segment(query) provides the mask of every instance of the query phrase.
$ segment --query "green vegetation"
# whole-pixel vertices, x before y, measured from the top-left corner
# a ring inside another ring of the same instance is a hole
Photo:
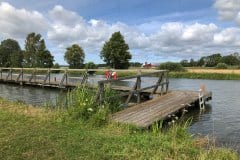
[[[54,59],[49,50],[47,50],[44,39],[42,39],[40,34],[31,33],[29,34],[28,34],[26,39],[25,42],[25,50],[21,50],[21,49],[17,41],[12,39],[7,39],[2,41],[0,47],[0,67],[27,67],[27,68],[31,67],[48,68],[53,66],[53,63]]]
[[[97,69],[97,65],[93,62],[89,62],[85,64],[85,69]]]
[[[228,68],[227,64],[223,63],[218,63],[216,67],[218,69],[227,69]]]
[[[114,113],[122,109],[120,103],[121,105],[119,98],[112,97],[118,92],[111,90],[109,89],[111,88],[106,87],[104,93],[105,97],[109,97],[111,96],[112,98],[105,101],[100,104],[96,103],[96,99],[97,91],[94,89],[90,89],[84,86],[82,86],[74,89],[70,92],[68,92],[66,96],[61,96],[58,98],[55,106],[51,105],[50,104],[50,108],[65,109],[67,109],[68,117],[69,117],[75,120],[80,120],[86,122],[91,122],[95,126],[99,126],[103,125],[107,123],[109,119],[109,114]]]
[[[225,73],[199,73],[183,72],[170,72],[169,75],[171,78],[181,78],[198,79],[204,79],[221,80],[240,80],[240,74],[236,74],[230,73],[231,74]]]
[[[237,154],[229,150],[221,148],[215,148],[207,139],[193,139],[187,132],[186,125],[181,126],[175,125],[166,131],[161,129],[161,125],[154,124],[152,131],[142,131],[132,126],[109,123],[101,127],[95,127],[90,123],[70,118],[68,113],[63,110],[52,110],[41,108],[36,108],[20,103],[13,103],[0,99],[0,123],[1,127],[0,134],[0,151],[1,159],[45,159],[130,159],[182,159],[211,160],[219,159],[236,160],[239,158]]]
[[[184,71],[184,67],[179,63],[169,62],[165,62],[167,63],[161,63],[159,67],[158,68],[158,69],[165,70],[169,70],[170,72],[173,71],[179,72],[180,71]]]
[[[7,67],[21,67],[22,65],[22,61],[23,55],[20,47],[17,41],[16,41],[12,39],[6,39],[1,42],[0,49],[0,66]]]
[[[70,47],[68,47],[66,52],[65,53],[64,58],[67,62],[69,64],[69,68],[82,68],[84,67],[83,62],[84,62],[85,54],[82,48],[77,44],[74,44]]]
[[[51,54],[49,50],[47,50],[44,39],[42,39],[40,34],[31,33],[29,34],[28,34],[26,39],[25,42],[25,50],[23,53],[23,58],[22,62],[24,67],[35,68],[33,67],[45,68],[49,68],[53,66],[54,57]]]
[[[198,60],[190,59],[189,63],[188,60],[182,60],[180,63],[185,67],[216,67],[218,63],[224,63],[230,66],[239,66],[240,64],[240,57],[239,53],[235,52],[235,53],[229,55],[223,56],[219,53],[214,54],[207,56],[202,57]]]
[[[130,66],[129,61],[132,57],[129,51],[129,47],[127,43],[126,45],[124,38],[121,34],[120,32],[116,32],[114,33],[113,33],[109,41],[105,42],[105,43],[100,54],[100,56],[107,64],[113,68],[118,69],[126,69]]]

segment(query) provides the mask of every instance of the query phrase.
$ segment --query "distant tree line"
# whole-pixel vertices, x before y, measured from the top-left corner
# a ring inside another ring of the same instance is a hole
[[[24,49],[22,50],[19,44],[16,40],[12,39],[7,39],[2,41],[0,45],[0,67],[27,67],[32,68],[36,67],[43,68],[48,68],[52,67],[56,68],[60,67],[59,64],[53,64],[54,60],[54,57],[46,47],[45,42],[41,35],[35,33],[31,33],[27,35],[25,42]],[[106,41],[100,53],[100,56],[103,61],[106,62],[106,66],[113,68],[120,69],[127,69],[130,65],[129,61],[132,57],[129,51],[129,47],[126,43],[123,36],[120,32],[115,32],[108,41]],[[98,67],[97,65],[92,62],[85,63],[84,65],[85,53],[81,46],[77,44],[74,44],[69,47],[67,47],[64,56],[64,60],[69,64],[69,68],[81,68],[94,69]],[[139,65],[136,62],[135,65]]]
[[[214,54],[207,56],[202,57],[198,60],[190,59],[190,61],[186,60],[182,60],[180,63],[182,66],[187,67],[216,67],[219,63],[224,64],[230,66],[239,66],[240,64],[240,57],[239,53],[235,52],[235,53],[224,56],[223,57],[220,53]]]

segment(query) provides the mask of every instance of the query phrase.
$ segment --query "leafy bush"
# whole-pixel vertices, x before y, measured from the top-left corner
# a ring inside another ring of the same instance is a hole
[[[228,68],[227,64],[223,63],[218,63],[216,67],[218,69],[227,69]]]
[[[89,62],[85,64],[85,69],[96,69],[97,67],[95,63],[93,62]]]
[[[109,114],[121,110],[121,103],[119,99],[119,98],[113,96],[116,95],[116,91],[114,91],[107,87],[105,87],[105,91],[104,93],[105,97],[111,97],[100,104],[96,102],[96,90],[88,88],[89,87],[79,86],[62,97],[57,98],[57,102],[56,103],[58,108],[67,108],[68,113],[68,117],[72,118],[73,119],[81,120],[86,122],[90,122],[90,124],[95,126],[99,126],[103,125],[107,123],[109,118]]]
[[[157,68],[159,69],[164,70],[174,71],[178,72],[181,71],[185,71],[184,67],[179,63],[171,62],[167,62],[160,64],[161,65]]]

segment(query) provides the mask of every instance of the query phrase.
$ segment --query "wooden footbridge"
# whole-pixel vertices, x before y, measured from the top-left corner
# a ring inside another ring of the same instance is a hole
[[[212,99],[212,93],[208,92],[203,89],[200,91],[169,91],[169,84],[168,71],[164,70],[150,73],[143,73],[145,74],[138,73],[136,76],[122,77],[115,80],[111,79],[107,80],[102,77],[95,81],[95,83],[89,84],[89,78],[90,80],[89,72],[93,73],[97,70],[51,69],[37,69],[15,68],[0,68],[0,83],[13,83],[21,85],[25,85],[60,88],[72,88],[77,86],[86,85],[98,89],[98,92],[96,96],[96,101],[101,104],[105,99],[118,98],[124,100],[125,109],[112,115],[112,120],[116,122],[132,124],[143,128],[148,127],[155,122],[161,120],[165,120],[175,113],[180,112],[184,113],[185,109],[191,107],[199,107],[204,110],[204,103]],[[116,94],[107,97],[105,94],[106,87],[116,91]],[[81,73],[81,77],[71,73],[72,72],[76,72]]]

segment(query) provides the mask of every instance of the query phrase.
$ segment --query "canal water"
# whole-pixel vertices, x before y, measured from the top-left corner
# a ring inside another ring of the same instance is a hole
[[[213,91],[213,98],[208,104],[205,113],[200,114],[199,110],[192,111],[187,114],[189,117],[193,117],[193,122],[189,128],[190,133],[196,136],[202,135],[203,136],[207,135],[215,137],[217,143],[223,146],[230,147],[229,146],[239,151],[240,151],[240,81],[228,80],[202,80],[180,79],[170,79],[170,89],[175,90],[199,90],[200,84],[205,84],[207,90]],[[54,102],[61,91],[56,89],[39,88],[29,87],[24,87],[16,85],[12,85],[0,84],[0,97],[15,101],[23,101],[30,104],[37,105],[42,105],[50,101]],[[157,80],[154,78],[146,78],[142,81],[144,86],[149,82]],[[135,82],[133,81],[123,83],[126,85],[130,85]],[[90,78],[90,83],[95,83],[95,80]],[[99,76],[101,77],[96,77],[100,80],[103,77]]]

